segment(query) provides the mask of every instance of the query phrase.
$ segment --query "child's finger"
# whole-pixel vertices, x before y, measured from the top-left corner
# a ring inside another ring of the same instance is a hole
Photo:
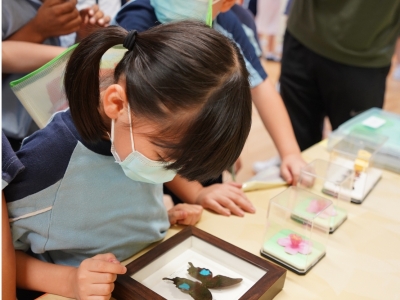
[[[226,216],[230,216],[231,214],[231,210],[227,207],[226,207],[228,203],[230,200],[226,197],[221,197],[217,199],[219,200],[213,199],[211,201],[207,201],[207,208],[219,214]]]
[[[42,3],[47,5],[47,6],[51,6],[59,4],[65,2],[65,0],[43,0]]]
[[[63,4],[67,3],[66,2],[65,0],[43,0],[43,5],[49,6],[49,7],[58,5]],[[70,1],[66,1],[71,3],[67,4],[75,8],[76,4],[77,4],[76,1],[78,0],[74,0]]]
[[[88,12],[89,16],[94,16],[99,10],[99,6],[96,4],[94,4],[94,5],[90,7]]]
[[[118,264],[114,262],[109,261],[108,259],[106,260],[102,258],[101,259],[97,258],[91,258],[93,259],[85,260],[85,262],[87,270],[92,272],[107,273],[118,274],[122,274],[126,273],[126,267],[120,264],[121,263]]]
[[[226,194],[233,203],[246,212],[255,213],[255,208],[248,198],[247,198],[245,194],[241,189],[233,188]]]
[[[88,293],[92,296],[90,296],[86,299],[97,300],[110,299],[112,291],[114,290],[114,283],[109,283],[111,284],[93,284],[89,286],[88,291]]]
[[[282,167],[281,170],[281,175],[285,181],[289,184],[291,184],[293,179],[291,174],[288,168],[286,167]]]
[[[98,254],[92,257],[92,259],[95,259],[107,261],[117,260],[114,254],[112,253],[104,253],[102,254]]]
[[[180,210],[172,209],[169,214],[169,220],[171,225],[173,225],[177,224],[179,220],[182,220],[186,218],[187,216],[187,212]]]
[[[178,221],[177,223],[179,224],[186,225],[194,225],[200,220],[202,211],[203,209],[201,206],[197,205],[192,205],[184,204],[184,208],[187,213],[187,217]]]
[[[74,19],[68,22],[69,23],[63,23],[65,24],[64,27],[65,29],[71,31],[69,32],[74,32],[79,30],[81,25],[82,20],[79,16],[79,18]]]
[[[118,274],[110,273],[92,272],[90,276],[91,276],[91,283],[96,284],[106,284],[115,282],[117,275]]]
[[[76,2],[68,1],[64,1],[60,4],[54,5],[53,10],[55,15],[60,16],[66,14],[74,13],[76,10]]]
[[[237,216],[243,217],[245,213],[244,212],[235,202],[230,199],[229,199],[222,205],[226,208],[229,209],[231,213]]]
[[[245,194],[242,189],[242,185],[240,185],[240,187],[230,185],[229,188],[229,192],[234,193],[238,195],[247,200],[247,196]]]
[[[107,15],[103,17],[104,22],[104,26],[105,25],[109,24],[111,20],[110,16],[107,16]]]
[[[256,210],[252,203],[247,198],[239,197],[235,199],[234,203],[240,208],[246,212],[251,213],[255,213]]]
[[[96,22],[104,17],[104,13],[100,10],[99,9],[95,10],[93,15],[90,15],[90,23],[94,25],[95,23],[96,25]]]
[[[101,260],[98,260],[92,259],[90,263],[89,262],[88,270],[92,272],[108,273],[117,274],[125,274],[127,270],[126,267],[120,264],[116,264],[114,263]]]
[[[291,173],[292,177],[292,185],[296,185],[300,175],[301,169],[301,168],[296,166],[295,168],[290,168]]]

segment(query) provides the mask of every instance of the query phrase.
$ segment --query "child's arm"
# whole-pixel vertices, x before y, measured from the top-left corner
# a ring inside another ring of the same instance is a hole
[[[241,189],[241,184],[237,183],[214,184],[208,187],[204,187],[199,183],[195,181],[189,181],[177,175],[171,182],[165,183],[166,186],[184,202],[192,204],[197,204],[214,211],[220,214],[228,216],[232,214],[240,216],[243,216],[245,212],[255,213],[255,209],[251,203],[247,198]]]
[[[81,18],[76,8],[76,0],[67,1],[63,0],[45,0],[38,10],[36,16],[7,39],[8,40],[29,41],[27,42],[41,43],[49,37],[55,37],[72,33],[78,31],[81,25]]]
[[[63,52],[66,48],[61,47],[18,41],[2,41],[2,72],[7,74],[8,73],[24,73],[31,72],[45,64]]]
[[[268,77],[264,82],[251,90],[253,101],[267,130],[270,134],[277,148],[282,160],[281,169],[281,174],[288,183],[295,185],[300,174],[300,169],[306,164],[302,158],[293,130],[290,119],[282,99],[273,86]]]
[[[90,296],[97,296],[96,299],[110,299],[112,290],[114,289],[114,284],[117,274],[124,274],[127,268],[118,262],[113,254],[100,254],[88,259],[84,260],[78,268],[68,266],[56,265],[38,260],[21,251],[16,251],[17,279],[17,286],[21,288],[46,292],[71,298],[82,299],[86,299]]]
[[[13,247],[10,228],[9,225],[7,208],[6,201],[4,197],[4,193],[2,191],[2,300],[16,300],[16,264],[14,247]]]

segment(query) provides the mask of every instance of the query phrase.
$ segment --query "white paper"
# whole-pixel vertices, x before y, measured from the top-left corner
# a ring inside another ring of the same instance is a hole
[[[371,116],[363,121],[362,124],[371,128],[376,129],[380,127],[387,122],[383,119],[375,116]]]

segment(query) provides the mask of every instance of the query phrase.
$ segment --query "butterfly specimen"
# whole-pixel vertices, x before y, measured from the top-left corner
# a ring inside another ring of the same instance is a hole
[[[198,300],[212,300],[212,294],[208,289],[218,288],[222,288],[230,286],[238,283],[242,281],[242,278],[231,278],[226,276],[220,275],[213,276],[212,272],[209,269],[196,267],[190,262],[189,263],[190,266],[187,271],[193,277],[201,281],[201,283],[184,278],[176,277],[172,279],[168,278],[163,278],[163,280],[168,280],[173,281],[177,288],[183,292],[189,294],[193,299]]]

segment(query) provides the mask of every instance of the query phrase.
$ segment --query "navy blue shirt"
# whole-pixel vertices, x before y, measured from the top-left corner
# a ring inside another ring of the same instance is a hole
[[[267,77],[267,75],[263,68],[254,48],[246,34],[239,19],[232,11],[229,11],[224,13],[220,13],[213,22],[213,28],[221,33],[235,42],[243,54],[246,66],[250,74],[250,83],[252,87],[255,87],[264,81]],[[118,25],[128,30],[132,30],[134,29],[141,32],[160,24],[156,16],[154,9],[150,3],[150,0],[136,0],[128,3],[122,7],[111,24]]]
[[[247,9],[241,6],[241,5],[236,4],[232,6],[231,11],[234,12],[242,24],[245,30],[245,27],[249,28],[252,32],[252,37],[251,35],[250,37],[248,33],[246,33],[253,45],[254,46],[259,47],[257,48],[261,49],[258,38],[257,30],[253,14]],[[254,44],[252,40],[253,38],[257,44],[255,45]]]
[[[7,138],[2,131],[2,189],[4,189],[16,176],[22,172],[25,168],[24,166],[15,153],[10,144]]]

